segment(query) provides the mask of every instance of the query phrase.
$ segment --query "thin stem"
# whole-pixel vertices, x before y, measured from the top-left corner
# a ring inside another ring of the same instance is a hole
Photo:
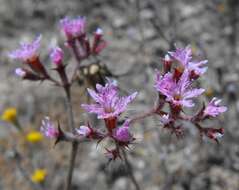
[[[72,133],[76,132],[75,131],[75,125],[74,121],[73,110],[71,100],[71,95],[70,88],[68,85],[65,89],[66,96],[66,100],[68,115],[68,126]]]
[[[140,190],[140,187],[137,181],[136,180],[134,175],[133,174],[132,167],[127,157],[127,155],[124,149],[122,149],[123,156],[125,163],[126,167],[128,171],[129,176],[136,190]]]
[[[141,120],[145,118],[153,115],[154,113],[155,115],[155,108],[154,108],[152,109],[151,109],[148,111],[141,114],[137,115],[130,119],[129,123],[132,124],[137,121]]]
[[[137,115],[133,117],[129,120],[129,124],[132,124],[137,121],[141,120],[147,117],[151,116],[155,114],[160,114],[160,112],[163,107],[165,102],[163,98],[162,98],[160,94],[157,94],[157,100],[156,98],[154,107],[147,111],[141,114]]]
[[[70,190],[71,189],[72,179],[74,169],[75,165],[75,160],[77,153],[78,148],[78,144],[77,142],[73,142],[72,145],[70,159],[70,163],[68,172],[67,176],[66,189],[66,190]]]
[[[75,159],[77,154],[78,146],[78,142],[74,141],[73,143],[72,141],[72,145],[70,159],[69,168],[67,176],[66,187],[66,188],[64,189],[69,190],[71,189],[72,179],[74,169],[75,165]],[[65,88],[66,96],[66,100],[68,112],[68,122],[69,127],[73,134],[75,131],[75,126],[73,112],[72,106],[71,99],[70,87],[69,86]]]
[[[81,61],[81,57],[78,52],[76,45],[76,41],[74,41],[74,43],[73,41],[71,45],[73,53],[78,64],[80,65]]]

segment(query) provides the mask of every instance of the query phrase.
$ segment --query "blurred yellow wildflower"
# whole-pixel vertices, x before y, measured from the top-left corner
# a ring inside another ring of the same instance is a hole
[[[31,176],[31,180],[35,183],[40,183],[44,181],[46,177],[47,173],[48,172],[44,169],[36,169],[32,175]]]
[[[31,131],[33,132],[30,132],[26,135],[26,139],[27,141],[32,143],[36,143],[43,140],[43,136],[40,132],[36,131]]]
[[[15,123],[17,119],[17,112],[16,108],[11,107],[6,109],[5,109],[2,115],[1,114],[1,119],[7,122]]]

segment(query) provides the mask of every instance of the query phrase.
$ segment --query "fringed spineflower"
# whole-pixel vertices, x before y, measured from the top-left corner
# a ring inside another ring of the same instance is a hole
[[[79,17],[71,19],[72,18],[66,17],[64,19],[60,20],[60,27],[61,29],[64,33],[68,40],[70,40],[74,38],[80,37],[84,35],[85,35],[86,21],[85,17]]]
[[[194,88],[194,90],[191,86],[192,81],[190,81],[189,74],[186,70],[184,72],[178,81],[175,80],[173,74],[168,72],[163,76],[158,72],[156,77],[155,86],[156,90],[158,91],[166,97],[166,101],[170,102],[172,105],[186,107],[193,107],[194,105],[192,98],[194,98],[202,94],[205,90],[201,88]]]
[[[40,34],[32,43],[22,43],[20,44],[20,48],[16,50],[11,52],[8,54],[10,58],[15,59],[26,62],[32,60],[36,59],[38,56],[38,50],[40,46],[41,36]]]
[[[98,118],[101,119],[113,118],[118,117],[121,113],[125,111],[128,104],[136,97],[137,93],[138,92],[135,92],[129,96],[121,97],[118,94],[118,88],[116,84],[112,81],[108,80],[108,84],[107,82],[105,86],[103,86],[99,84],[96,85],[96,91],[89,89],[88,88],[88,92],[93,99],[97,103],[93,104],[82,104],[82,107],[88,112],[97,114]]]
[[[192,50],[190,46],[185,47],[187,48],[176,48],[176,50],[168,53],[175,59],[175,60],[179,62],[180,66],[184,69],[188,70],[191,78],[196,78],[200,76],[206,72],[207,71],[207,67],[204,65],[206,65],[208,61],[206,60],[199,61],[193,60],[192,59]]]

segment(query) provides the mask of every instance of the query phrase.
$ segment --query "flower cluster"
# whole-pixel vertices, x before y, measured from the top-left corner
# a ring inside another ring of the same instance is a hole
[[[107,149],[108,155],[110,152],[115,154],[114,158],[120,157],[120,149],[128,146],[134,139],[130,131],[129,126],[129,122],[126,120],[122,126],[118,126],[118,119],[121,113],[123,113],[126,109],[128,104],[136,98],[137,92],[135,92],[128,96],[120,97],[118,93],[118,87],[116,82],[112,80],[108,79],[108,81],[105,86],[98,84],[96,86],[96,91],[89,89],[88,90],[89,95],[94,99],[95,103],[93,104],[82,104],[82,107],[88,112],[97,114],[98,119],[102,119],[104,120],[107,131],[106,137],[110,137],[116,144],[116,148],[112,150]],[[85,130],[89,133],[89,131]]]
[[[117,81],[107,78],[105,84],[96,84],[95,89],[87,89],[89,95],[94,101],[93,103],[80,105],[87,112],[96,114],[98,119],[104,121],[104,130],[100,130],[88,123],[77,128],[72,127],[71,132],[65,132],[60,127],[59,123],[57,128],[48,117],[44,118],[42,122],[41,131],[46,137],[56,140],[56,143],[60,141],[66,141],[81,142],[84,140],[95,140],[99,142],[106,138],[111,140],[116,147],[110,149],[106,148],[106,154],[112,161],[121,157],[122,153],[135,139],[130,130],[130,128],[134,122],[154,114],[160,117],[160,121],[164,128],[168,129],[178,137],[182,136],[184,132],[183,124],[182,120],[191,122],[199,131],[200,136],[205,136],[218,142],[218,138],[222,137],[224,132],[223,128],[217,128],[203,127],[203,121],[207,119],[214,118],[227,110],[227,107],[219,105],[221,100],[214,98],[206,105],[205,105],[194,115],[187,115],[184,111],[185,108],[191,108],[195,106],[195,99],[204,93],[205,89],[195,87],[194,83],[207,71],[207,60],[197,60],[193,59],[192,50],[190,46],[183,48],[178,48],[174,51],[169,51],[165,56],[163,60],[163,72],[157,71],[155,81],[154,87],[158,94],[158,98],[155,102],[155,106],[149,111],[138,116],[133,116],[125,121],[122,125],[119,125],[119,119],[121,114],[126,111],[127,106],[137,97],[137,91],[127,96],[120,96]],[[31,43],[22,43],[19,49],[8,54],[11,58],[19,60],[23,62],[25,66],[15,69],[16,74],[22,78],[33,81],[44,80],[49,80],[58,86],[63,87],[66,93],[66,97],[70,100],[70,88],[74,81],[74,74],[71,79],[66,71],[67,65],[64,64],[64,50],[57,46],[51,49],[49,53],[50,59],[54,66],[54,71],[56,71],[59,77],[59,81],[53,78],[42,63],[39,55],[41,35],[36,40]],[[103,31],[99,28],[93,33],[93,40],[90,39],[87,33],[85,17],[78,17],[74,18],[64,17],[60,22],[59,26],[66,39],[65,45],[73,54],[77,61],[74,73],[77,73],[82,61],[92,56],[97,56],[106,47],[106,43],[103,37]],[[38,142],[43,137],[34,131],[27,136],[28,141],[33,142]],[[14,120],[14,114],[10,115],[4,119],[10,121]],[[170,109],[163,109],[167,106]]]
[[[193,100],[203,93],[205,90],[202,88],[197,88],[193,87],[193,83],[202,75],[206,72],[207,68],[206,66],[207,60],[198,61],[193,59],[192,51],[189,45],[185,48],[178,48],[174,51],[168,52],[163,61],[164,71],[163,73],[157,72],[156,77],[154,88],[159,92],[159,96],[163,102],[168,103],[171,109],[169,113],[161,114],[161,120],[164,127],[169,129],[178,136],[182,133],[183,129],[181,125],[176,125],[176,120],[189,120],[199,129],[200,133],[212,139],[217,141],[218,138],[222,137],[223,133],[222,129],[205,128],[201,127],[201,122],[206,119],[211,117],[215,117],[227,110],[226,106],[221,106],[218,104],[222,101],[214,97],[206,107],[205,106],[194,116],[188,116],[182,113],[184,107],[192,108],[195,104]]]
[[[66,45],[71,48],[75,53],[75,55],[78,61],[80,61],[87,58],[91,55],[97,55],[106,47],[106,43],[104,39],[103,38],[103,33],[102,29],[98,28],[96,30],[94,34],[94,36],[93,43],[91,44],[88,37],[86,33],[86,19],[83,17],[79,17],[72,19],[68,17],[66,17],[60,21],[60,27],[67,39]]]
[[[65,67],[66,67],[63,63],[64,52],[61,48],[57,46],[50,49],[49,55],[53,64],[55,65],[55,69],[58,73],[62,81],[62,84],[59,83],[50,76],[40,58],[40,51],[41,47],[40,44],[42,37],[40,34],[35,40],[29,43],[21,43],[19,49],[13,51],[8,54],[9,58],[15,59],[24,63],[23,67],[16,68],[15,73],[23,79],[33,81],[39,81],[48,80],[53,82],[57,85],[68,86],[69,82],[65,72]],[[66,43],[67,47],[72,51],[79,64],[82,61],[90,56],[97,56],[106,46],[106,42],[103,38],[103,31],[99,28],[95,31],[92,43],[91,45],[89,38],[86,33],[86,19],[83,17],[72,18],[66,17],[60,21],[60,29],[66,37],[67,42]]]

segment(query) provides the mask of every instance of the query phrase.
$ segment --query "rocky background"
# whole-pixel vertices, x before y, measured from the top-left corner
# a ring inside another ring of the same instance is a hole
[[[209,122],[207,126],[225,127],[225,134],[219,145],[206,139],[201,140],[193,127],[185,122],[186,133],[184,138],[179,139],[160,127],[158,118],[149,118],[135,125],[132,129],[137,139],[130,151],[130,159],[137,180],[142,190],[239,190],[239,139],[238,120],[239,112],[238,89],[238,74],[239,68],[238,61],[239,49],[237,41],[239,12],[239,2],[235,0],[212,0],[208,1],[196,0],[92,0],[24,0],[20,1],[12,0],[0,0],[0,81],[0,107],[2,111],[7,107],[17,107],[20,122],[26,131],[39,130],[40,122],[44,115],[48,115],[64,123],[66,119],[65,105],[62,91],[48,83],[40,83],[22,82],[14,74],[14,68],[19,64],[10,60],[5,54],[17,47],[20,41],[31,40],[39,33],[43,34],[41,57],[51,69],[48,54],[49,47],[57,43],[63,46],[64,38],[60,33],[58,21],[65,16],[86,16],[88,25],[88,31],[92,32],[99,26],[103,29],[108,46],[101,55],[101,60],[117,78],[121,89],[125,92],[140,91],[139,95],[123,118],[147,109],[152,106],[156,95],[153,88],[154,68],[161,68],[161,59],[167,51],[174,48],[174,44],[182,47],[190,44],[195,56],[209,60],[207,73],[200,81],[200,85],[206,89],[206,96],[200,100],[206,102],[215,96],[223,99],[223,104],[228,106],[229,110],[218,120]],[[70,145],[62,143],[54,147],[54,143],[46,139],[42,142],[34,144],[26,143],[23,136],[19,133],[9,124],[1,121],[0,126],[0,189],[7,190],[21,189],[26,190],[35,188],[24,175],[28,176],[37,168],[47,168],[47,177],[40,189],[62,190],[64,183],[68,164]],[[117,161],[106,167],[107,160],[104,155],[104,149],[92,144],[82,144],[77,157],[77,167],[74,174],[73,182],[75,190],[102,190],[111,189],[118,190],[133,189],[121,160]],[[74,109],[78,126],[90,117],[82,113],[80,104],[87,101],[85,90],[87,84],[80,86],[76,84],[73,89],[74,99]],[[14,153],[15,148],[20,152],[21,159],[15,158]],[[75,61],[69,54],[66,59],[69,64]]]

